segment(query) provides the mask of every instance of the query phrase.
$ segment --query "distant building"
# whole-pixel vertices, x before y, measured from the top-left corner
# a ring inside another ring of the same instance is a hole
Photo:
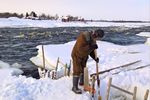
[[[33,10],[29,15],[27,12],[25,18],[27,19],[31,19],[35,20],[39,19],[39,18],[35,12]]]
[[[85,22],[84,18],[78,17],[74,17],[69,15],[67,16],[62,16],[61,18],[62,22],[67,22],[74,21],[78,21]]]

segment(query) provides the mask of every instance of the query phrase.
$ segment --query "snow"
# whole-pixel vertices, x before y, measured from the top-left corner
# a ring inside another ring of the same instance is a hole
[[[148,38],[146,42],[147,45],[150,45],[150,38]]]
[[[48,45],[43,46],[44,47],[45,63],[46,68],[51,69],[55,69],[55,66],[58,58],[59,56],[59,60],[64,64],[68,63],[68,65],[71,58],[71,52],[73,45],[75,42],[71,42],[73,43],[60,44]],[[36,57],[32,57],[30,60],[38,66],[42,67],[43,65],[42,51],[42,47],[40,44],[38,47],[37,45],[37,49],[39,49],[38,51],[38,55]],[[65,53],[60,52],[62,51],[65,51]],[[59,65],[59,66],[63,66],[61,65],[63,64]]]
[[[9,64],[2,61],[0,61],[0,68],[5,68],[3,67],[8,68],[11,66]]]
[[[0,61],[0,82],[4,81],[2,80],[7,80],[7,78],[14,75],[17,76],[23,73],[23,71],[19,69],[15,68],[11,68],[11,66],[9,64],[2,61]]]
[[[134,65],[132,65],[127,68],[122,69],[124,68],[119,69],[100,75],[101,77],[101,94],[103,98],[105,98],[106,88],[108,82],[108,78],[110,77],[114,78],[112,83],[123,88],[132,92],[134,86],[138,86],[137,96],[137,100],[141,100],[141,98],[143,99],[146,89],[150,89],[150,77],[149,79],[150,73],[150,66],[141,69],[135,70],[134,69],[138,67],[150,64],[149,58],[150,60],[150,46],[143,44],[134,45],[126,46],[114,45],[116,44],[101,41],[97,41],[99,47],[98,51],[98,55],[100,58],[100,69],[101,71],[119,66],[134,61],[141,59],[142,61]],[[8,73],[10,73],[10,72],[7,67],[7,69],[2,67],[0,74],[1,74],[0,81],[1,82],[0,87],[1,88],[0,93],[0,99],[5,100],[23,100],[47,100],[47,99],[51,100],[55,99],[56,100],[70,100],[71,97],[74,100],[90,100],[90,95],[88,92],[84,92],[82,95],[78,95],[74,94],[71,90],[72,84],[72,76],[68,77],[63,77],[57,80],[53,80],[49,78],[46,78],[37,80],[30,77],[30,78],[20,75],[18,77]],[[44,52],[46,56],[45,57],[49,63],[54,64],[53,66],[57,65],[56,64],[57,57],[60,57],[60,60],[64,63],[69,63],[70,59],[71,59],[70,54],[72,48],[75,42],[76,41],[74,41],[67,43],[63,44],[51,45],[44,45]],[[120,92],[116,92],[116,90],[111,89],[111,96],[109,96],[115,100],[122,100],[118,98],[129,98],[130,96],[128,95],[126,96]],[[95,62],[90,58],[87,65],[89,69],[90,74],[95,72]],[[35,59],[32,61],[35,63],[41,60],[42,60],[39,55],[42,55],[41,48],[41,46],[38,46],[39,50],[39,54],[35,57],[31,58],[31,60],[36,57],[38,61]],[[64,53],[60,52],[60,50],[64,52]],[[1,77],[5,75],[7,77]],[[40,65],[42,66],[42,62]],[[61,64],[60,67],[62,66]]]
[[[114,45],[116,44],[106,42],[98,41],[98,46],[102,49],[98,49],[98,56],[101,57],[101,70],[105,70],[107,69],[106,65],[109,68],[112,68],[120,65],[125,64],[128,62],[132,62],[138,60],[142,60],[146,65],[149,61],[149,56],[146,54],[149,53],[149,46],[143,45],[144,44],[136,45],[126,46]],[[69,63],[71,59],[71,51],[73,46],[75,42],[76,41],[73,41],[65,44],[49,45],[45,45],[44,47],[44,51],[46,63],[46,68],[51,69],[55,69],[56,64],[58,56],[60,60],[60,61],[64,63],[65,64],[69,64]],[[40,50],[38,50],[38,54],[36,57],[32,57],[30,60],[35,64],[38,66],[42,67],[43,65],[42,51],[42,47],[41,45],[36,47]],[[91,57],[89,60],[89,65],[92,66],[91,63],[92,65],[94,61],[93,61]],[[60,50],[63,51],[65,51],[65,53],[60,52]],[[58,66],[62,66],[61,64]],[[119,62],[117,61],[120,60]]]
[[[145,44],[150,45],[150,32],[141,32],[138,34],[137,35],[145,37],[147,37],[147,42],[146,40]]]
[[[140,36],[149,37],[150,39],[150,32],[141,32],[138,34],[136,34]]]
[[[137,100],[144,100],[144,95],[147,89],[150,89],[150,77],[149,79],[150,73],[150,37],[149,32],[141,32],[139,36],[145,36],[148,38],[146,44],[139,44],[126,46],[122,46],[107,42],[102,41],[98,41],[97,43],[99,47],[97,51],[98,51],[98,56],[100,59],[99,70],[102,71],[122,65],[127,64],[134,61],[141,60],[141,61],[133,65],[124,68],[120,68],[100,75],[101,83],[101,94],[103,99],[105,100],[106,91],[108,80],[112,76],[112,83],[115,85],[132,92],[134,86],[137,86]],[[17,63],[10,65],[0,60],[0,100],[58,100],[90,100],[90,94],[87,92],[85,92],[81,95],[74,94],[71,90],[72,86],[72,76],[68,77],[68,76],[60,78],[57,80],[53,80],[49,78],[37,79],[31,77],[21,76],[22,72],[19,68],[22,66]],[[78,26],[82,27],[89,26],[102,26],[104,27],[111,26],[132,27],[149,26],[149,23],[122,23],[100,22],[99,23],[93,22],[84,23],[78,22],[74,22],[76,23],[70,22],[66,23],[58,21],[42,20],[34,20],[26,19],[10,18],[6,19],[4,18],[0,18],[0,27],[58,27],[67,27]],[[44,45],[44,51],[46,62],[46,68],[50,70],[55,69],[56,64],[58,57],[62,63],[58,65],[59,71],[63,71],[63,65],[67,63],[68,64],[70,63],[71,55],[71,51],[75,41],[73,41],[63,44],[58,44]],[[131,99],[131,96],[125,94],[112,88],[111,87],[110,96],[111,100],[127,100]],[[43,66],[42,57],[42,45],[37,46],[38,50],[38,55],[30,59],[34,64],[41,67]],[[89,58],[87,65],[89,70],[89,74],[95,73],[96,69],[95,61],[92,60],[92,58]],[[139,69],[135,69],[140,67],[145,65],[146,67]],[[150,96],[149,94],[148,100],[150,100]]]
[[[70,100],[70,97],[73,100],[89,100],[88,93],[85,92],[83,95],[76,95],[69,89],[72,87],[71,78],[67,77],[65,77],[59,80],[43,79],[36,80],[36,79],[31,78],[27,78],[24,76],[20,76],[18,77],[11,77],[6,80],[8,81],[4,81],[2,85],[0,85],[1,88],[0,93],[0,100],[55,100]]]
[[[137,27],[150,26],[150,24],[148,23],[123,23],[119,22],[121,23],[117,22],[116,23],[114,22],[85,22],[87,23],[83,22],[61,22],[61,20],[56,20],[58,21],[52,20],[38,20],[26,19],[22,18],[22,19],[14,17],[9,17],[11,18],[0,18],[0,27],[18,27],[16,28],[21,27],[41,27],[45,28],[60,27],[102,27],[115,26],[130,27]]]

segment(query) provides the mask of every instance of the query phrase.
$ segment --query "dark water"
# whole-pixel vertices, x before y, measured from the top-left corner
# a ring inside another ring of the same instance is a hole
[[[27,75],[31,73],[33,71],[37,70],[36,68],[29,59],[32,57],[37,55],[37,51],[36,46],[40,45],[51,44],[57,44],[64,43],[75,40],[81,31],[90,31],[94,29],[100,28],[104,30],[106,34],[105,39],[104,37],[103,41],[106,41],[121,45],[128,45],[144,43],[146,40],[146,38],[135,35],[138,34],[140,32],[150,32],[150,27],[133,28],[117,27],[68,27],[64,28],[60,27],[58,28],[0,28],[0,60],[1,60],[10,64],[16,63],[16,62],[22,65],[25,68],[21,68],[26,72],[23,74]]]

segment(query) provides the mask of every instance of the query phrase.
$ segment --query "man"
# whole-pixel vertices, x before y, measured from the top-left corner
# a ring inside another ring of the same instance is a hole
[[[73,48],[71,56],[72,56],[73,64],[73,84],[72,91],[76,93],[76,94],[80,94],[82,93],[81,89],[78,88],[78,82],[80,78],[79,86],[80,85],[84,85],[84,81],[83,77],[84,78],[83,74],[84,70],[84,67],[86,67],[86,65],[88,58],[89,54],[97,63],[99,62],[99,58],[94,59],[96,58],[95,57],[94,50],[98,48],[98,44],[97,46],[96,41],[98,38],[102,38],[104,35],[104,31],[100,29],[90,32],[81,32]]]

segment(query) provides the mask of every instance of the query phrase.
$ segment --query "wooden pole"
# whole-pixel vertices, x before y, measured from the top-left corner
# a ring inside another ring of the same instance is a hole
[[[52,71],[52,79],[55,79],[55,73],[56,72]]]
[[[71,59],[68,67],[67,75],[70,76],[71,66]]]
[[[111,84],[112,82],[112,78],[109,78],[109,82],[108,83],[106,96],[106,100],[109,100],[109,96]]]
[[[55,72],[53,74],[53,78],[51,79],[56,79],[58,66],[59,60],[59,56],[56,63]]]
[[[145,100],[149,99],[148,98],[149,92],[148,88],[145,94],[144,99]]]
[[[43,68],[41,68],[42,74],[42,78],[44,78],[46,74],[45,71],[45,59],[44,50],[44,46],[42,44],[42,52],[43,64]]]
[[[94,98],[95,88],[95,76],[92,76],[92,81],[91,86],[92,88],[90,92],[91,92],[93,98]]]
[[[65,65],[64,76],[68,75],[67,74],[67,62]]]
[[[133,98],[133,100],[137,100],[136,99],[137,87],[134,87]]]
[[[56,72],[57,72],[59,60],[59,56],[57,59],[56,66],[56,70],[55,68]]]
[[[42,52],[43,64],[43,69],[45,69],[45,59],[44,50],[44,46],[42,44]]]

